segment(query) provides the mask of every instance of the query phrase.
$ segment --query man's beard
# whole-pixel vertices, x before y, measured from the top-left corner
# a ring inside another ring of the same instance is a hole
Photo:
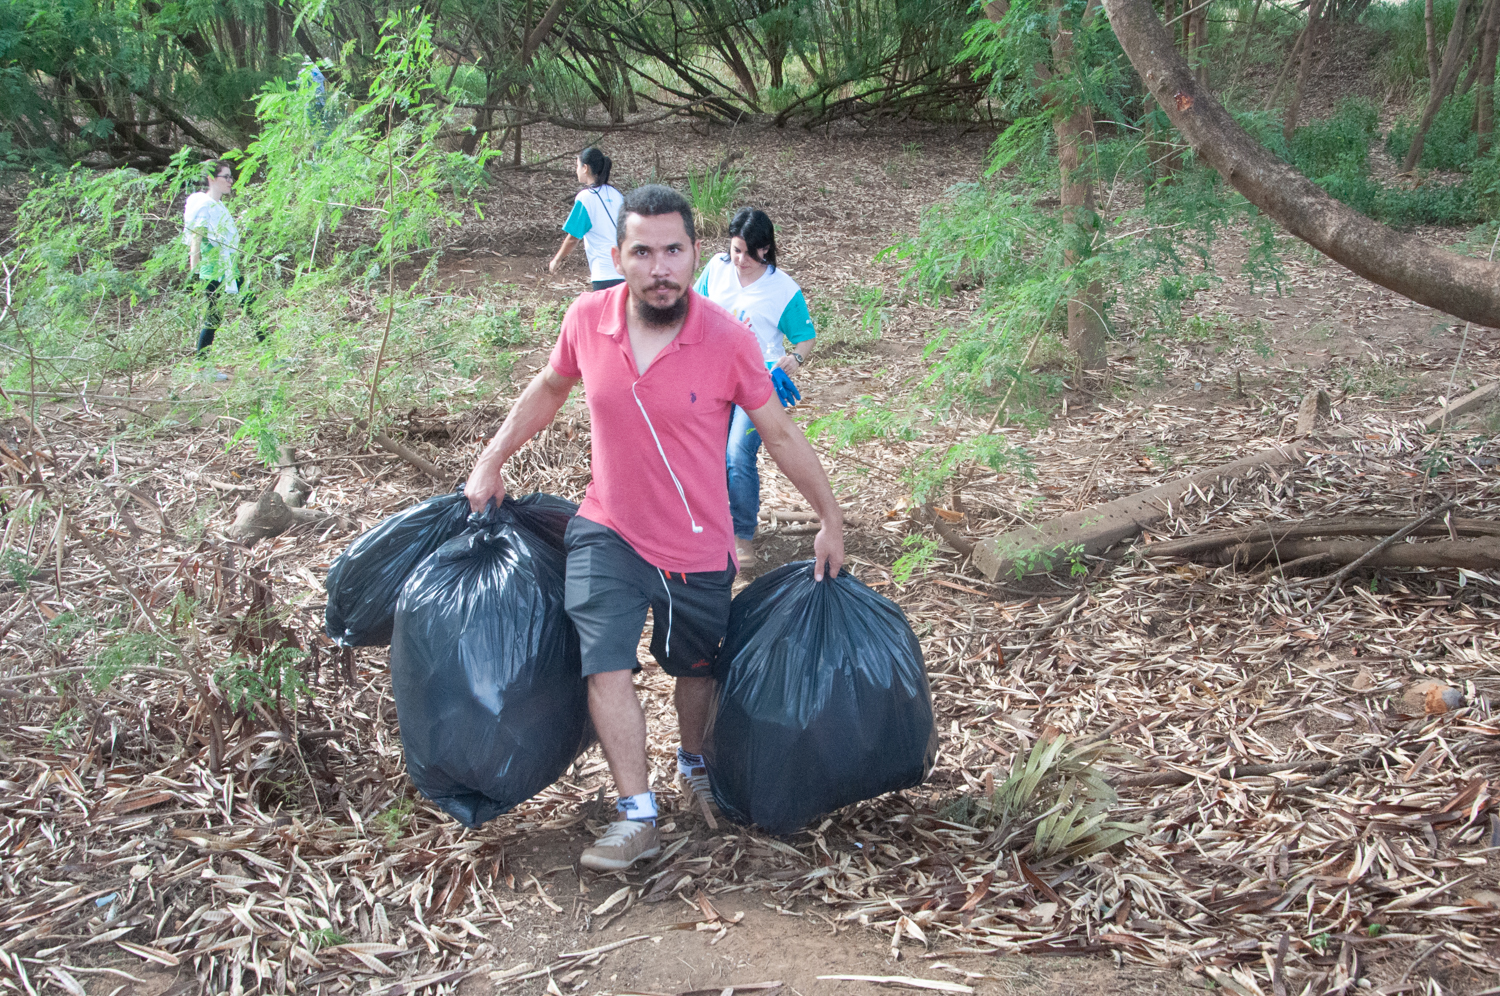
[[[669,328],[678,324],[684,320],[688,306],[688,295],[684,293],[672,304],[665,307],[657,307],[650,304],[642,298],[636,298],[634,302],[638,316],[645,325],[655,328]],[[677,285],[659,281],[649,289],[668,288],[677,289]]]

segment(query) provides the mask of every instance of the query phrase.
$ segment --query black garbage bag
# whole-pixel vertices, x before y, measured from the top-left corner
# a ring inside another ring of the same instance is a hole
[[[511,502],[476,517],[477,528],[447,542],[423,561],[404,585],[397,608],[391,648],[391,678],[408,772],[419,791],[471,829],[511,809],[555,782],[592,740],[577,634],[564,609],[565,558],[557,516],[565,503],[547,496],[550,502]]]
[[[901,610],[844,571],[835,579],[815,582],[811,560],[785,565],[758,578],[734,599],[716,676],[720,681],[706,756],[714,797],[723,813],[737,823],[756,824],[774,834],[788,834],[845,805],[922,783],[935,762],[937,745],[930,691],[918,642]]]
[[[396,603],[403,585],[421,561],[449,540],[465,531],[471,513],[461,485],[453,492],[426,499],[387,518],[357,537],[334,562],[326,578],[325,632],[340,646],[377,646],[390,644]]]
[[[324,585],[328,595],[325,611],[325,631],[340,646],[377,646],[390,644],[396,603],[405,582],[421,561],[449,540],[469,529],[470,510],[461,483],[454,492],[429,498],[387,518],[355,539],[332,565]],[[502,504],[502,516],[513,517],[556,548],[561,549],[563,532],[577,505],[549,494],[537,493]]]

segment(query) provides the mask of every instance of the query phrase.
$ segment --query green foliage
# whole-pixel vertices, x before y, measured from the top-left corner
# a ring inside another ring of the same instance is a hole
[[[261,656],[258,660],[249,661],[238,655],[231,657],[229,662],[215,671],[214,680],[233,710],[247,712],[257,704],[270,710],[279,710],[282,702],[289,699],[294,712],[299,697],[312,697],[300,669],[306,658],[305,652],[289,646],[283,646]]]
[[[910,534],[903,538],[902,546],[905,551],[892,565],[892,575],[895,582],[900,585],[907,585],[914,573],[923,572],[936,562],[939,544],[936,539],[916,534]]]
[[[373,828],[382,835],[388,845],[393,844],[403,836],[410,824],[415,812],[415,803],[410,797],[402,796],[390,807],[378,814],[372,821]]]
[[[436,136],[450,123],[446,110],[431,100],[437,68],[427,21],[395,18],[385,24],[390,41],[374,51],[362,100],[332,86],[320,113],[310,78],[270,81],[255,103],[259,133],[242,154],[236,191],[226,203],[236,217],[241,236],[242,271],[259,298],[253,315],[227,294],[226,320],[214,345],[215,362],[237,364],[237,375],[218,395],[194,396],[201,377],[186,362],[166,397],[184,407],[158,411],[167,425],[221,412],[236,424],[235,441],[252,445],[262,460],[274,463],[278,447],[327,414],[359,412],[369,396],[370,326],[393,314],[379,400],[414,405],[445,398],[455,380],[508,375],[514,357],[496,350],[472,303],[429,295],[425,282],[482,174],[487,151],[474,158],[444,151]],[[186,271],[187,251],[181,240],[182,199],[204,171],[186,148],[161,173],[73,169],[33,182],[18,214],[11,263],[18,263],[16,305],[0,331],[0,384],[79,391],[86,384],[187,358],[203,318],[203,289]],[[426,265],[414,284],[406,277],[388,297],[390,270],[420,254]],[[498,316],[504,340],[519,337],[512,320]],[[506,309],[486,300],[478,308],[503,316]],[[249,333],[269,332],[263,343]]]
[[[1386,85],[1401,94],[1411,96],[1420,93],[1429,83],[1426,53],[1425,0],[1382,0],[1370,5],[1361,17],[1361,23],[1377,37],[1375,52],[1379,71]],[[1450,30],[1456,7],[1456,0],[1435,0],[1433,7],[1436,33],[1440,46]]]
[[[740,170],[731,166],[723,169],[708,170],[701,173],[690,174],[688,178],[688,198],[692,206],[697,233],[701,238],[720,235],[727,230],[731,212],[749,184],[749,178]]]
[[[850,409],[819,417],[808,423],[805,432],[810,440],[826,439],[830,447],[834,452],[877,439],[908,441],[916,439],[919,434],[915,426],[917,414],[907,411],[896,412],[868,395],[858,398]]]
[[[1418,166],[1422,168],[1452,171],[1468,171],[1477,154],[1477,136],[1469,127],[1474,111],[1474,90],[1466,94],[1449,96],[1440,107],[1426,136]],[[1403,162],[1410,148],[1418,121],[1407,119],[1396,122],[1387,135],[1385,149],[1397,162]]]
[[[140,667],[154,666],[171,652],[164,641],[154,633],[125,633],[109,641],[103,649],[89,658],[86,665],[88,680],[96,691],[102,691],[118,678]]]
[[[303,932],[304,945],[310,953],[315,953],[323,948],[333,947],[349,943],[349,938],[330,927]]]
[[[13,548],[8,548],[0,552],[0,569],[17,587],[24,594],[29,588],[33,573],[32,565],[29,558],[23,551]]]

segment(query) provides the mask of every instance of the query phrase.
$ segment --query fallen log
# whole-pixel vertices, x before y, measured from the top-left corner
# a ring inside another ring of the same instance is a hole
[[[1378,552],[1361,566],[1393,568],[1420,568],[1458,567],[1476,571],[1492,570],[1500,566],[1500,537],[1484,536],[1465,540],[1444,540],[1408,543],[1397,542]],[[1326,565],[1352,565],[1379,545],[1372,541],[1326,540],[1290,540],[1274,546],[1267,544],[1252,548],[1254,552],[1240,557],[1240,564],[1255,564],[1277,557],[1288,569],[1298,560],[1316,558]],[[1227,551],[1210,562],[1231,563]]]
[[[1203,559],[1194,555],[1240,546],[1237,559],[1242,563],[1255,563],[1267,556],[1263,549],[1291,540],[1318,537],[1353,536],[1388,536],[1411,523],[1410,519],[1352,516],[1287,522],[1268,522],[1231,530],[1223,530],[1143,545],[1138,549],[1149,558],[1169,557]],[[1433,522],[1423,525],[1408,535],[1419,536],[1500,536],[1500,521],[1454,518],[1451,533],[1447,523]],[[1226,552],[1219,563],[1231,563],[1235,558]]]
[[[1170,503],[1194,488],[1209,486],[1222,479],[1238,477],[1256,468],[1287,465],[1301,460],[1302,452],[1299,446],[1274,447],[1235,461],[1154,487],[1144,492],[1067,515],[1036,526],[1027,526],[975,542],[971,561],[991,580],[1009,572],[1018,576],[1048,572],[1066,560],[1081,555],[1098,555],[1167,516]]]

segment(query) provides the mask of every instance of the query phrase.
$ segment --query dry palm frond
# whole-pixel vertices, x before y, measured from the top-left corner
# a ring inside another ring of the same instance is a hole
[[[1083,857],[1104,850],[1142,831],[1144,827],[1110,820],[1108,813],[1117,800],[1116,794],[1094,762],[1111,750],[1107,741],[1080,744],[1070,741],[1065,734],[1039,740],[1024,757],[1015,764],[1006,780],[990,795],[964,796],[944,809],[944,817],[979,828],[993,828],[1003,846],[1033,829],[1031,853],[1038,858],[1064,856]]]

